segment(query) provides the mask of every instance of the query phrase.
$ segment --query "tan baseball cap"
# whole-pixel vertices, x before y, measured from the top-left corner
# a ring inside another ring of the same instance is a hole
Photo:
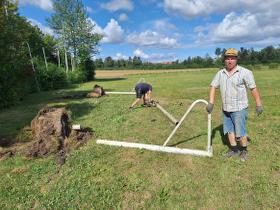
[[[231,56],[238,57],[238,51],[234,48],[228,48],[225,52],[224,56],[226,57]]]

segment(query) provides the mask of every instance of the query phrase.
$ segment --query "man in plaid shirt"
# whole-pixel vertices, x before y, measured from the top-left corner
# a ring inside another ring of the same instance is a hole
[[[212,112],[214,105],[216,89],[220,87],[221,96],[222,100],[223,122],[223,128],[224,134],[228,134],[228,137],[230,146],[229,150],[226,154],[227,157],[231,157],[235,155],[240,154],[241,161],[246,161],[248,156],[247,145],[247,133],[246,126],[248,110],[248,106],[247,89],[250,89],[256,104],[256,112],[258,116],[263,112],[263,108],[259,93],[256,86],[253,74],[251,71],[241,66],[237,65],[238,56],[238,52],[235,48],[230,48],[225,51],[224,58],[225,68],[221,69],[215,76],[210,86],[210,93],[209,102],[206,108],[207,112],[210,113]],[[240,139],[240,146],[238,149],[236,138]]]

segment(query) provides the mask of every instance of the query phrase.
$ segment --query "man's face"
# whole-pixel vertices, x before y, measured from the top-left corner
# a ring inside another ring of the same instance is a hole
[[[225,65],[227,70],[229,71],[233,69],[237,64],[237,57],[231,56],[227,56],[229,57],[225,57]]]

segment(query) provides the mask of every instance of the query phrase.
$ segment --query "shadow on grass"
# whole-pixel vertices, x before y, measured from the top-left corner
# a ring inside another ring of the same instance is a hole
[[[93,82],[109,82],[116,81],[125,80],[128,78],[97,78],[93,80],[95,81]]]
[[[223,145],[225,145],[229,146],[229,142],[227,137],[228,136],[224,134],[223,131],[223,126],[221,123],[220,125],[212,129],[211,138],[212,139],[214,139],[217,133],[218,132],[221,138]]]
[[[55,98],[55,100],[76,99],[81,99],[90,98],[86,96],[88,95],[87,94],[91,92],[92,91],[68,91],[66,94],[59,97]],[[108,92],[115,91],[114,89],[105,89],[105,93]],[[106,95],[108,94],[104,95],[101,97],[107,96],[109,95]]]
[[[72,102],[65,105],[55,105],[51,107],[59,108],[64,107],[71,112],[71,115],[75,118],[79,118],[83,116],[87,115],[94,109],[100,105],[100,103],[94,104],[87,102],[85,102],[79,103]]]
[[[177,142],[173,144],[167,146],[172,146],[170,147],[175,146],[176,146],[183,143],[190,141],[201,136],[203,136],[208,135],[206,133],[202,133],[202,134],[197,135],[184,140]]]

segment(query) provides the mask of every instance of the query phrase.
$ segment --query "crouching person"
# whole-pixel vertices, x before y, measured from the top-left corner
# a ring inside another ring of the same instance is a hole
[[[139,83],[135,86],[136,98],[133,102],[129,108],[132,109],[141,101],[141,98],[143,98],[143,105],[150,106],[151,106],[152,88],[152,86],[150,84],[146,83]]]

